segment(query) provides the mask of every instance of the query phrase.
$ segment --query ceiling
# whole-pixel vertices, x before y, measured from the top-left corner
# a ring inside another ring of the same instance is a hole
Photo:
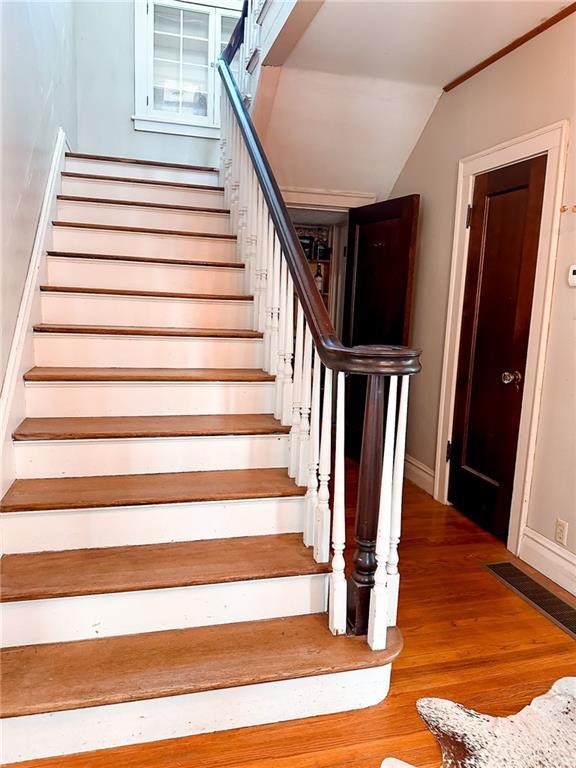
[[[405,0],[394,2],[386,0],[325,0],[318,13],[285,62],[285,66],[342,75],[373,78],[415,83],[440,87],[555,14],[569,3],[552,0],[507,0],[486,0],[482,2],[463,0]]]

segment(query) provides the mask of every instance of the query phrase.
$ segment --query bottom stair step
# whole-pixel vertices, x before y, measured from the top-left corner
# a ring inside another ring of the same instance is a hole
[[[3,762],[8,762],[213,731],[360,708],[377,703],[387,696],[391,662],[400,653],[402,642],[398,629],[390,629],[388,649],[372,653],[364,637],[333,637],[327,627],[327,615],[313,615],[68,643],[5,649],[1,654]]]

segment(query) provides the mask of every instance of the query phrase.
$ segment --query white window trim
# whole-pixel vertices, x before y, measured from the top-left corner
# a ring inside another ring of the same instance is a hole
[[[147,0],[135,0],[134,10],[135,112],[131,117],[135,130],[216,139],[220,139],[219,88],[216,70],[213,64],[209,70],[209,88],[214,94],[214,102],[210,106],[208,117],[199,116],[189,119],[175,118],[168,113],[162,114],[160,110],[155,111],[147,102],[152,93],[151,83],[152,77],[152,61],[149,54],[152,46],[153,25],[151,9],[152,3]],[[184,0],[159,0],[161,4],[181,9],[197,10],[212,9],[216,12],[210,17],[210,32],[211,48],[210,55],[213,61],[217,58],[219,45],[215,35],[215,25],[220,26],[221,16],[239,15],[240,0]]]

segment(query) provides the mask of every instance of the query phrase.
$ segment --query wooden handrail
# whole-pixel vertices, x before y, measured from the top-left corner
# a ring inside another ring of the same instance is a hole
[[[228,45],[218,63],[218,70],[256,173],[301,304],[318,352],[323,363],[331,369],[348,373],[372,375],[412,375],[420,370],[420,350],[396,345],[373,345],[346,347],[338,338],[327,310],[318,290],[275,178],[239,91],[226,58],[235,56],[239,38],[236,33],[243,24],[239,23]]]

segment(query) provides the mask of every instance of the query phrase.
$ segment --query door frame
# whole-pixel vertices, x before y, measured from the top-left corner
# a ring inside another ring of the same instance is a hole
[[[563,120],[459,160],[454,233],[442,372],[435,466],[434,499],[448,505],[449,462],[446,458],[446,446],[452,435],[460,335],[470,230],[466,228],[467,208],[472,203],[475,176],[543,154],[547,154],[547,164],[528,346],[507,546],[514,553],[518,555],[522,533],[526,525],[530,494],[543,382],[559,232],[560,212],[567,157],[568,121]]]

